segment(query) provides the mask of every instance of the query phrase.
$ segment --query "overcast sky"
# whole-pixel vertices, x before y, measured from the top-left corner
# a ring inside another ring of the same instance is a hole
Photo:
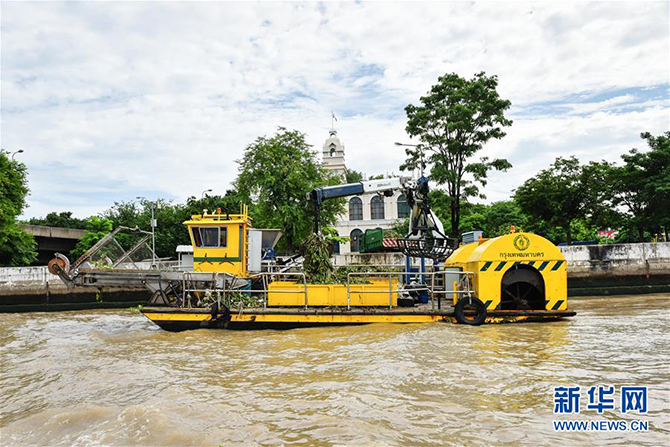
[[[515,121],[504,140],[488,144],[482,155],[508,158],[515,167],[506,173],[494,175],[485,191],[489,202],[508,198],[512,189],[560,156],[576,155],[584,161],[603,159],[615,161],[632,147],[642,147],[639,132],[660,133],[669,129],[669,2],[591,3],[176,3],[27,3],[1,2],[1,144],[7,151],[26,150],[15,157],[28,165],[31,192],[25,217],[42,216],[51,211],[73,211],[79,218],[98,213],[119,201],[142,196],[180,201],[210,188],[222,195],[237,175],[236,159],[258,135],[270,135],[279,125],[303,131],[318,151],[328,135],[331,109],[339,117],[336,127],[345,146],[347,166],[371,174],[398,172],[405,153],[392,142],[406,140],[404,107],[426,93],[442,73],[453,72],[468,77],[479,71],[499,76],[501,96],[513,102],[508,116]]]

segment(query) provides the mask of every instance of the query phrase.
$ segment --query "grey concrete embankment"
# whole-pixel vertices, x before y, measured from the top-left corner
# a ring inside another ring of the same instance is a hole
[[[65,310],[77,310],[99,308],[115,308],[136,306],[147,302],[150,296],[149,292],[144,289],[114,288],[99,289],[78,287],[70,290],[64,285],[58,276],[52,275],[43,267],[19,267],[17,268],[0,268],[0,312],[60,311]]]
[[[670,292],[670,243],[641,243],[637,244],[616,244],[581,246],[571,246],[559,247],[568,262],[568,288],[570,296],[591,295],[613,295]]]

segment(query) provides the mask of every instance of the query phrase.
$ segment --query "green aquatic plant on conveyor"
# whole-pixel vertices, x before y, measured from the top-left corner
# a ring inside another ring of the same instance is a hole
[[[320,234],[313,234],[304,242],[304,253],[303,270],[309,283],[325,283],[329,282],[334,270],[331,260],[330,245],[326,237]]]
[[[303,270],[306,276],[307,282],[311,284],[347,284],[347,282],[354,284],[368,283],[370,278],[365,276],[360,275],[348,276],[349,273],[357,273],[359,272],[372,273],[380,271],[385,271],[385,269],[372,266],[356,266],[334,267],[331,260],[331,239],[328,235],[314,234],[307,239],[304,245],[304,253]]]

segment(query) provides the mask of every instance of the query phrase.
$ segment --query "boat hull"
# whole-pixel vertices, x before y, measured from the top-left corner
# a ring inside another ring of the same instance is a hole
[[[409,324],[441,322],[456,322],[452,308],[442,310],[401,308],[387,309],[307,309],[285,308],[248,308],[241,311],[232,311],[228,314],[221,313],[213,314],[209,309],[190,309],[164,307],[160,308],[141,308],[143,315],[163,329],[170,331],[177,331],[206,328],[227,329],[284,329],[331,325],[355,325],[377,323]],[[545,321],[574,316],[575,311],[489,311],[485,323],[497,323],[527,321]]]

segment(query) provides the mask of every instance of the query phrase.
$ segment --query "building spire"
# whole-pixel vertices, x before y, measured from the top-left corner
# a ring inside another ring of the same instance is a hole
[[[335,131],[334,124],[334,122],[338,121],[336,116],[335,115],[333,110],[331,110],[331,131]]]

